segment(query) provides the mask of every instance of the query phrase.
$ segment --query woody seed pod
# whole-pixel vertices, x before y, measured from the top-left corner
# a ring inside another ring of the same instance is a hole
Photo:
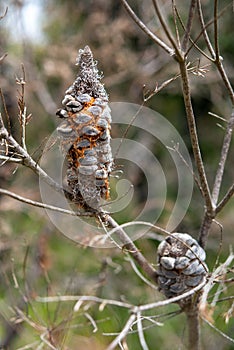
[[[204,250],[199,245],[197,241],[187,234],[179,233],[173,233],[160,243],[158,247],[158,262],[159,266],[158,271],[158,280],[159,290],[168,298],[176,296],[188,291],[203,282],[206,277],[208,270],[205,262],[206,255]]]
[[[66,91],[62,103],[64,107],[56,113],[60,117],[66,117],[66,123],[64,123],[57,128],[58,134],[60,138],[62,151],[66,156],[68,162],[67,177],[67,182],[73,194],[73,201],[80,204],[81,207],[97,210],[100,205],[101,199],[109,199],[109,177],[113,166],[113,162],[110,144],[111,115],[108,103],[108,96],[101,81],[101,77],[98,71],[90,49],[87,45],[83,50],[79,50],[79,54],[77,60],[77,64],[79,68],[79,73],[75,81]]]

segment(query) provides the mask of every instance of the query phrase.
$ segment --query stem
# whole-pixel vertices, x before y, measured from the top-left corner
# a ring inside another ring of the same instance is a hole
[[[219,56],[215,62],[216,65],[221,77],[228,92],[232,105],[234,105],[234,92],[231,84],[229,80],[223,65],[222,62],[222,58]]]
[[[182,48],[183,52],[186,52],[187,50],[188,44],[190,37],[191,30],[192,28],[192,24],[194,17],[196,6],[196,1],[198,0],[191,0],[189,11],[188,19],[184,36],[182,44]]]
[[[218,204],[216,208],[216,213],[219,213],[231,198],[234,194],[234,183],[233,183],[228,190],[223,198]]]
[[[152,0],[155,10],[161,25],[168,39],[173,47],[174,48],[177,60],[182,60],[182,55],[180,50],[177,44],[169,30],[169,27],[165,21],[163,17],[159,7],[158,4],[157,0]]]
[[[19,201],[33,206],[49,210],[58,212],[69,215],[74,216],[89,216],[93,217],[94,215],[94,213],[90,212],[91,213],[87,212],[81,213],[83,212],[69,210],[61,208],[56,206],[50,205],[40,202],[35,201],[21,196],[16,194],[16,193],[0,188],[0,194],[5,195],[6,195]]]
[[[232,105],[234,105],[234,92],[230,82],[228,78],[222,63],[222,56],[221,58],[219,53],[218,34],[218,27],[217,25],[218,19],[222,14],[228,7],[229,5],[224,8],[218,15],[217,10],[218,12],[217,5],[217,1],[215,1],[214,14],[214,32],[215,50],[214,50],[209,38],[206,28],[212,22],[210,22],[205,25],[201,4],[200,0],[197,0],[198,12],[199,18],[201,25],[202,29],[202,33],[204,37],[204,39],[213,59],[216,66],[225,85],[228,91],[230,99],[231,99]]]
[[[197,305],[195,306],[190,305],[190,310],[186,312],[188,328],[188,348],[191,350],[199,350],[200,346],[200,334],[199,315],[199,311]]]
[[[157,273],[155,269],[152,266],[145,258],[139,250],[125,232],[111,216],[108,215],[104,217],[107,221],[110,227],[115,228],[117,228],[116,231],[121,241],[124,245],[124,249],[130,254],[139,265],[148,277],[152,280],[157,283]]]
[[[215,52],[210,41],[206,28],[206,26],[204,20],[201,4],[201,1],[199,0],[197,0],[197,5],[199,18],[201,25],[202,29],[202,33],[208,49],[209,50],[211,55],[214,60],[215,58]]]
[[[203,162],[201,155],[199,143],[198,139],[197,130],[191,99],[191,95],[189,82],[188,73],[185,60],[180,63],[180,69],[182,81],[182,87],[187,118],[193,152],[199,176],[202,192],[205,202],[207,208],[209,212],[213,212],[213,206],[210,193],[209,186],[207,180]]]
[[[218,33],[218,14],[217,16],[218,10],[218,1],[216,0],[214,0],[214,39],[215,53],[216,61],[219,58],[220,54],[219,46]]]
[[[112,350],[116,349],[116,348],[124,337],[128,334],[129,330],[131,327],[136,318],[136,314],[134,312],[129,318],[126,323],[120,334],[114,339],[108,347],[107,350]]]
[[[157,44],[168,53],[171,55],[169,56],[173,56],[174,52],[175,51],[164,42],[156,35],[142,22],[129,5],[127,1],[125,0],[120,0],[130,16],[131,16],[135,23]]]
[[[22,164],[28,167],[34,171],[37,175],[41,177],[43,181],[44,181],[58,192],[62,194],[64,194],[64,192],[63,188],[48,175],[33,159],[23,147],[19,145],[17,141],[8,133],[5,127],[2,127],[0,131],[0,136],[4,139],[14,148],[14,152],[18,154],[22,159]]]
[[[198,242],[200,246],[204,249],[205,248],[208,236],[213,220],[215,216],[216,212],[212,214],[210,214],[210,212],[206,210],[204,215],[200,230],[199,235]]]
[[[212,194],[212,198],[215,205],[217,204],[218,199],[222,182],[224,170],[228,153],[229,151],[232,138],[232,134],[234,125],[234,110],[233,108],[231,116],[229,120],[224,138],[221,153],[220,159],[216,175]]]

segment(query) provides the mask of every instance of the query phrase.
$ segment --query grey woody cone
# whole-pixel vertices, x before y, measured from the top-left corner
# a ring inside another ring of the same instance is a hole
[[[186,233],[173,233],[160,243],[158,247],[158,280],[159,290],[168,298],[174,297],[182,294],[192,289],[204,281],[208,271],[205,261],[206,256],[205,251],[201,248],[196,240]]]

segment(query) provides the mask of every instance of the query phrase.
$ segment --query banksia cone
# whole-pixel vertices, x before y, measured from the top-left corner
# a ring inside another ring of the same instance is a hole
[[[182,294],[192,289],[204,281],[208,270],[206,264],[204,263],[206,256],[205,252],[199,245],[197,241],[188,234],[178,233],[173,233],[173,234],[160,243],[158,247],[158,261],[159,265],[158,274],[158,280],[159,290],[168,298],[174,297]]]
[[[101,81],[101,76],[99,73],[90,48],[87,45],[83,50],[79,50],[79,54],[76,63],[79,69],[79,73],[75,81],[66,91],[62,103],[64,107],[58,110],[56,114],[64,120],[57,129],[59,135],[61,140],[61,147],[63,152],[66,156],[68,165],[67,172],[67,183],[72,192],[73,201],[78,203],[83,208],[92,208],[96,210],[100,204],[101,198],[108,199],[109,195],[109,176],[112,169],[113,162],[110,144],[110,127],[111,120],[110,109],[108,105],[108,96]]]

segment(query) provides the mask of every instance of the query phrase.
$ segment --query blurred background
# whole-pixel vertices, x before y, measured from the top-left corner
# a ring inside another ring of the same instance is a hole
[[[49,0],[15,1],[1,1],[0,8],[1,16],[8,7],[7,15],[0,21],[0,56],[7,55],[0,65],[0,82],[11,124],[11,133],[19,140],[19,128],[17,99],[19,95],[15,77],[22,77],[22,63],[26,73],[25,99],[27,111],[33,115],[27,127],[27,142],[29,153],[38,161],[47,139],[59,123],[55,114],[61,103],[66,88],[71,85],[77,73],[75,63],[78,50],[88,44],[98,62],[98,67],[104,74],[103,80],[111,102],[119,101],[143,104],[143,86],[151,90],[176,74],[178,69],[174,61],[153,43],[136,25],[128,15],[119,1],[93,0]],[[126,311],[113,307],[106,307],[101,313],[94,304],[89,309],[73,314],[74,302],[43,304],[33,301],[34,296],[91,294],[104,298],[120,299],[139,304],[162,299],[161,295],[147,286],[137,277],[121,252],[116,249],[96,249],[85,247],[69,240],[56,230],[43,210],[25,205],[10,198],[0,196],[0,215],[0,342],[8,344],[5,349],[50,349],[40,337],[44,334],[55,349],[104,349],[112,337],[102,334],[120,331],[128,316]],[[214,68],[211,64],[205,77],[191,75],[191,87],[202,153],[209,181],[213,181],[219,158],[224,132],[225,123],[207,113],[211,112],[228,119],[231,107],[227,92]],[[172,316],[178,309],[176,304],[151,314],[165,325],[150,327],[146,332],[146,338],[151,349],[183,349],[186,335],[186,322],[183,315]],[[191,153],[191,149],[179,79],[150,99],[145,105],[162,114],[178,131]],[[212,272],[218,255],[221,263],[227,258],[230,246],[233,242],[233,201],[230,202],[218,219],[223,228],[222,235],[218,225],[213,225],[207,248],[207,262]],[[11,164],[0,166],[0,186],[35,200],[40,200],[38,179],[29,169]],[[167,151],[156,141],[151,148],[162,166],[167,178],[167,201],[158,222],[163,228],[177,195],[176,172]],[[220,40],[220,49],[229,78],[233,83],[234,73],[233,61],[234,45],[232,29],[233,13],[229,8],[219,20]],[[194,185],[194,193],[188,212],[177,230],[191,233],[196,239],[202,219],[204,204],[198,189]],[[118,217],[119,223],[131,220],[131,211],[145,200],[144,176],[124,161],[123,174],[134,183],[134,201],[124,213],[124,217]],[[150,2],[135,0],[130,2],[139,17],[161,37],[160,27]],[[230,342],[204,323],[202,330],[202,344],[207,349],[234,349]],[[230,300],[209,311],[216,327],[230,336],[233,334],[234,321],[225,322],[226,314],[231,305]],[[156,266],[156,253],[157,241],[153,235],[136,243],[149,261]],[[232,184],[234,176],[233,159],[234,152],[232,148],[226,167],[222,193]],[[126,349],[141,349],[136,331],[126,338]],[[190,50],[190,64],[208,65],[208,61],[202,57],[198,51]],[[171,8],[171,1],[162,1],[162,9],[169,23],[173,24]],[[212,19],[213,1],[205,0],[203,4],[206,21]],[[179,1],[178,10],[182,19],[186,19],[188,1]],[[222,288],[225,297],[234,294],[230,286]],[[112,129],[113,136],[122,135],[123,130],[117,126]],[[93,334],[93,326],[87,313],[97,322],[98,331]],[[193,33],[195,38],[201,30],[195,20]],[[147,135],[141,133],[141,140],[147,144]],[[222,1],[223,9],[230,1]],[[204,49],[204,43],[201,39],[198,43]],[[213,28],[207,28],[211,36]]]

